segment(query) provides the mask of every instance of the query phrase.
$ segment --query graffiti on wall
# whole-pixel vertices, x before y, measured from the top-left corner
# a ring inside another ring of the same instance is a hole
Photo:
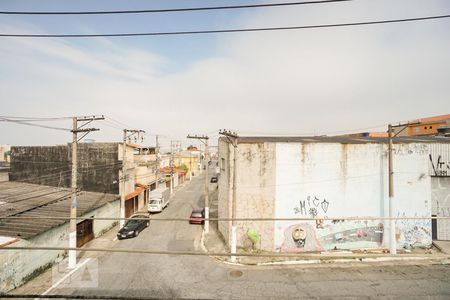
[[[323,229],[328,229],[328,235],[326,231],[321,234],[320,240],[323,244],[333,247],[340,248],[345,245],[350,247],[352,243],[363,244],[370,244],[380,246],[383,241],[384,227],[382,223],[375,224],[374,222],[364,221],[355,221],[333,220],[331,225]]]
[[[437,158],[434,162],[431,154],[429,154],[429,158],[433,172],[435,176],[450,176],[450,161],[445,161],[440,154]]]
[[[321,251],[335,249],[346,249],[372,247],[381,246],[383,241],[384,227],[382,223],[377,223],[374,221],[365,221],[325,220],[320,220],[322,226],[314,228],[310,223],[300,223],[292,225],[286,228],[283,235],[283,241],[281,247],[281,251],[293,252],[316,251]]]
[[[330,204],[325,198],[321,199],[320,199],[316,196],[307,196],[306,200],[299,200],[298,205],[297,205],[293,208],[294,212],[294,214],[299,215],[309,216],[313,218],[317,217],[320,214],[318,213],[322,213],[326,214],[328,210]]]
[[[423,219],[413,220],[401,219],[396,222],[396,239],[399,245],[405,247],[423,246],[427,246],[432,243],[431,228],[431,219]],[[398,217],[406,217],[406,213],[400,214],[399,212]],[[417,213],[413,216],[417,218]]]
[[[304,252],[319,251],[323,251],[322,247],[316,236],[316,232],[314,227],[307,223],[300,223],[289,226],[284,232],[284,239],[281,248],[282,251],[291,252]]]
[[[400,156],[409,155],[413,154],[426,155],[428,152],[428,145],[424,144],[396,144],[392,149],[394,154]]]

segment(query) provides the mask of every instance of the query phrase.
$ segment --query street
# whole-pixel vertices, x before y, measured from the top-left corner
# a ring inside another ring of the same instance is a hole
[[[151,255],[123,253],[94,253],[86,252],[82,258],[92,258],[88,263],[98,262],[98,287],[79,287],[73,288],[63,283],[50,290],[47,294],[64,295],[165,298],[236,299],[285,299],[302,298],[323,299],[358,298],[421,299],[428,297],[435,299],[448,299],[450,295],[450,268],[449,264],[405,263],[399,265],[379,264],[347,264],[280,266],[239,266],[221,263],[214,259],[206,256],[197,256]],[[200,241],[202,226],[188,224],[188,222],[160,221],[151,221],[150,227],[145,229],[136,238],[113,241],[117,230],[112,230],[99,239],[108,239],[113,248],[123,248],[180,251],[201,251]],[[168,217],[188,218],[192,209],[202,207],[204,176],[198,176],[177,191],[171,200],[170,205],[161,213],[154,215],[159,218]],[[13,291],[14,294],[41,294],[51,286],[51,271],[47,271],[24,286]],[[75,283],[78,277],[86,276],[80,271],[74,273],[71,279]],[[216,185],[210,184],[211,191]]]

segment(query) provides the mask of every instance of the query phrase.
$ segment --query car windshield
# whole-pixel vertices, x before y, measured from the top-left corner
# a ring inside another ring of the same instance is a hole
[[[139,220],[129,220],[125,225],[124,227],[126,228],[133,227],[139,224]]]
[[[160,204],[160,200],[150,200],[150,204]]]

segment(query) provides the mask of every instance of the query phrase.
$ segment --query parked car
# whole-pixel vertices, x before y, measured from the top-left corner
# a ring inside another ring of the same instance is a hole
[[[192,224],[204,224],[204,220],[200,219],[205,217],[205,210],[204,208],[202,209],[193,209],[190,218],[189,223]]]
[[[215,177],[211,177],[210,182],[213,183],[217,183],[218,182],[218,178],[214,176]]]
[[[140,215],[134,215],[131,217],[132,219],[128,220],[125,224],[119,231],[117,234],[117,238],[120,239],[129,238],[138,236],[141,231],[150,225],[150,219],[148,215],[142,214],[138,214]],[[136,218],[136,220],[132,220],[135,218]]]

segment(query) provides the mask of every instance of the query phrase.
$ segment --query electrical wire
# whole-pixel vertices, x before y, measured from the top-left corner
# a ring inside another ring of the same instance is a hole
[[[52,129],[57,130],[70,132],[71,130],[67,128],[65,128],[50,126],[44,125],[31,123],[27,121],[15,120],[8,118],[6,118],[0,117],[0,121],[2,121],[16,123],[24,125],[39,127],[48,129]]]
[[[187,8],[148,9],[140,10],[125,10],[103,11],[34,11],[0,11],[0,14],[19,15],[92,15],[115,14],[128,14],[151,13],[160,13],[183,12],[199,11],[218,10],[241,9],[274,7],[291,6],[332,3],[339,2],[347,2],[353,0],[319,0],[317,1],[284,2],[280,3],[254,4],[241,5],[223,6],[195,7]]]
[[[20,34],[0,33],[0,37],[25,38],[83,38],[106,37],[128,37],[151,36],[165,36],[205,34],[234,33],[272,31],[293,30],[312,29],[345,27],[384,24],[408,22],[418,21],[433,20],[448,18],[450,17],[450,15],[436,15],[434,16],[430,16],[410,18],[385,20],[357,22],[328,24],[310,25],[296,26],[274,27],[245,28],[241,29],[229,29],[207,30],[182,31],[156,32],[124,33],[75,34]]]
[[[205,252],[183,251],[176,251],[154,250],[130,248],[86,248],[64,247],[39,247],[31,246],[25,247],[15,246],[1,247],[0,251],[27,250],[49,250],[56,251],[71,250],[76,251],[121,253],[149,254],[158,255],[172,255],[195,256],[207,256],[226,257],[230,256],[243,257],[300,257],[305,258],[336,259],[336,255],[326,255],[319,253],[306,253],[302,252],[296,253],[276,252],[268,253],[267,252],[261,253],[241,253],[219,252]],[[365,258],[370,257],[383,257],[390,256],[390,254],[352,253],[338,257],[341,259],[347,258],[352,259],[359,257]],[[418,254],[402,254],[402,257],[410,257],[427,256],[432,257],[432,254],[425,254],[422,253]]]

